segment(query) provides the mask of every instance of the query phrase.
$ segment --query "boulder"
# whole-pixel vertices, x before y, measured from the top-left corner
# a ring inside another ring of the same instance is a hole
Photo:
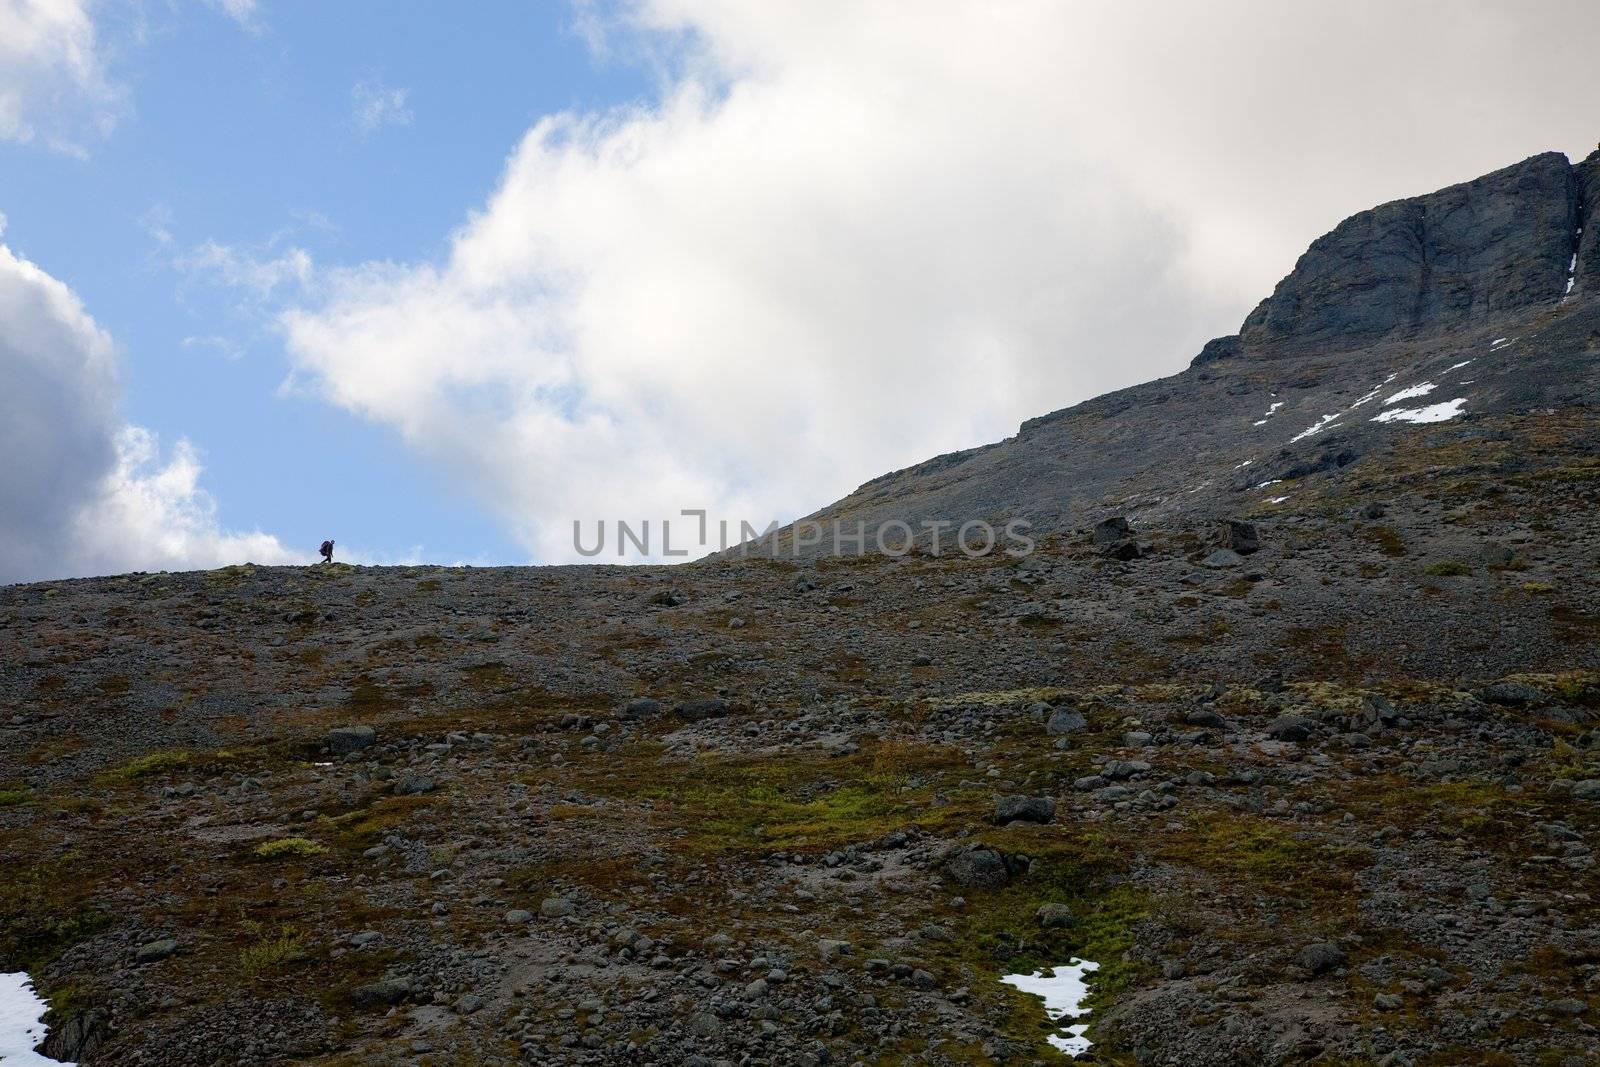
[[[1232,567],[1241,565],[1244,561],[1242,556],[1234,550],[1226,548],[1218,548],[1206,556],[1201,565],[1208,568],[1217,569]]]
[[[1143,548],[1135,541],[1130,539],[1101,546],[1100,552],[1103,557],[1114,560],[1127,562],[1139,559],[1143,554]]]
[[[1065,735],[1085,729],[1088,725],[1085,717],[1073,707],[1057,707],[1049,713],[1046,723],[1046,732],[1052,735]]]
[[[1039,925],[1047,929],[1063,928],[1069,926],[1073,919],[1072,911],[1065,905],[1058,903],[1044,903],[1036,910],[1036,919]]]
[[[1288,742],[1304,742],[1312,735],[1312,722],[1298,714],[1286,713],[1273,720],[1266,729],[1267,735],[1276,740]]]
[[[622,717],[626,719],[639,720],[651,718],[662,713],[665,707],[661,701],[648,697],[641,697],[628,701],[621,710]]]
[[[395,783],[393,790],[394,795],[401,796],[420,795],[433,792],[436,786],[432,778],[420,775],[408,774]]]
[[[1307,971],[1314,975],[1319,975],[1341,966],[1346,962],[1347,954],[1337,946],[1331,943],[1313,943],[1302,948],[1296,957],[1296,963]]]
[[[717,697],[688,700],[681,702],[675,708],[676,715],[681,719],[692,722],[715,718],[725,717],[730,712],[726,701]]]
[[[1004,855],[997,850],[981,845],[974,845],[959,851],[945,862],[945,872],[956,884],[969,889],[996,889],[1005,887],[1011,881],[1011,872]]]
[[[337,727],[330,729],[327,738],[327,747],[334,755],[347,755],[370,747],[376,742],[376,732],[373,727],[366,725]]]
[[[109,1036],[109,1019],[106,1011],[100,1007],[74,1013],[63,1023],[52,1026],[40,1050],[48,1058],[66,1063],[77,1063],[96,1051]]]
[[[1092,536],[1094,544],[1101,546],[1107,546],[1127,540],[1131,535],[1131,527],[1125,518],[1120,516],[1113,516],[1100,521],[1093,529]]]
[[[574,915],[577,906],[570,899],[562,897],[551,897],[543,900],[540,905],[540,915],[546,918],[560,918]]]
[[[161,939],[143,944],[135,951],[135,959],[137,963],[146,964],[164,960],[175,954],[178,948],[178,941],[171,939]]]
[[[994,820],[995,824],[1002,825],[1017,821],[1045,824],[1053,821],[1056,811],[1056,802],[1053,798],[1018,795],[1004,795],[996,798]]]
[[[1222,548],[1231,550],[1241,555],[1247,555],[1258,551],[1260,546],[1257,529],[1251,522],[1235,519],[1225,519],[1220,521],[1215,542]]]
[[[1519,682],[1498,682],[1487,686],[1479,691],[1478,696],[1482,701],[1500,706],[1517,707],[1537,706],[1544,703],[1546,699],[1541,691],[1528,684]]]
[[[352,1002],[359,1007],[386,1007],[398,1004],[410,996],[412,989],[409,980],[402,978],[386,978],[375,982],[359,986],[352,990],[350,996]]]

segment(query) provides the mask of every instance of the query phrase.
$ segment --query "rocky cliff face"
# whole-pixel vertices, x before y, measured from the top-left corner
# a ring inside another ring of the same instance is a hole
[[[1560,153],[1544,153],[1492,174],[1424,196],[1389,203],[1353,216],[1311,245],[1288,277],[1248,316],[1240,333],[1247,348],[1365,345],[1384,338],[1484,324],[1499,315],[1554,303],[1568,293],[1568,279],[1583,280],[1572,268],[1591,266],[1578,255],[1580,234],[1600,192],[1592,178],[1600,164],[1600,153],[1575,167]]]

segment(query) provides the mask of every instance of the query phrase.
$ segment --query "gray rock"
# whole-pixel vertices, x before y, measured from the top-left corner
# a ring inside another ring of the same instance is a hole
[[[1093,529],[1092,538],[1095,544],[1102,547],[1114,545],[1127,540],[1130,536],[1131,528],[1126,519],[1120,516],[1115,516],[1104,519],[1097,523]]]
[[[1546,702],[1545,696],[1541,691],[1526,683],[1514,682],[1499,682],[1486,686],[1478,692],[1479,698],[1485,702],[1501,706],[1516,707],[1538,706]]]
[[[400,978],[386,978],[375,982],[356,987],[350,994],[351,1001],[358,1007],[392,1006],[401,1002],[411,995],[412,987],[408,979]]]
[[[173,939],[161,939],[146,943],[138,947],[135,953],[135,961],[141,964],[146,964],[164,960],[175,954],[178,948],[178,942]]]
[[[376,732],[373,727],[366,725],[335,727],[328,732],[327,745],[331,753],[338,755],[345,755],[371,747],[376,742]]]
[[[109,1035],[109,1015],[104,1009],[94,1008],[73,1013],[64,1023],[57,1023],[51,1027],[40,1049],[47,1058],[66,1063],[78,1063],[100,1048]]]
[[[1344,965],[1347,959],[1347,954],[1336,945],[1324,942],[1307,945],[1296,955],[1296,963],[1307,971],[1314,975],[1319,975]]]
[[[680,719],[690,722],[723,717],[729,713],[729,707],[724,699],[713,697],[683,701],[677,705],[675,712]]]
[[[1068,707],[1058,707],[1053,710],[1046,721],[1046,732],[1052,735],[1064,735],[1082,730],[1087,727],[1087,722],[1084,716],[1075,709]]]
[[[1069,907],[1059,903],[1045,903],[1038,908],[1035,916],[1039,925],[1048,929],[1067,927],[1073,922],[1073,915]]]
[[[436,787],[434,780],[428,776],[408,774],[397,781],[393,789],[394,794],[398,796],[419,795],[433,792]]]
[[[624,718],[634,720],[641,720],[655,717],[663,712],[665,707],[661,701],[647,697],[642,697],[631,700],[624,705],[621,713]]]
[[[1219,525],[1217,543],[1221,548],[1230,550],[1240,555],[1247,555],[1259,551],[1260,543],[1257,529],[1251,522],[1235,519],[1223,519]]]
[[[513,925],[525,924],[531,922],[534,917],[531,911],[523,909],[513,909],[506,912],[504,918],[507,923]]]
[[[996,798],[994,820],[996,824],[1003,825],[1016,821],[1020,821],[1043,824],[1053,821],[1056,811],[1056,802],[1053,798],[1017,795],[1004,795]]]
[[[1586,801],[1600,801],[1600,779],[1585,779],[1574,782],[1571,788],[1571,794],[1573,798]]]
[[[540,905],[540,914],[547,918],[560,918],[574,915],[577,906],[570,899],[562,897],[550,897],[543,900]]]
[[[1131,539],[1105,545],[1100,548],[1101,555],[1109,559],[1126,562],[1138,559],[1143,555],[1143,550],[1137,542]]]
[[[1244,562],[1243,557],[1232,549],[1220,548],[1213,551],[1202,560],[1201,565],[1208,568],[1217,569],[1238,566]]]
[[[1011,873],[1002,853],[986,846],[975,845],[963,849],[947,860],[945,864],[946,874],[957,884],[968,889],[999,889],[1010,883]]]
[[[1301,715],[1286,713],[1273,720],[1266,729],[1267,736],[1277,740],[1288,742],[1304,742],[1312,735],[1312,722]]]

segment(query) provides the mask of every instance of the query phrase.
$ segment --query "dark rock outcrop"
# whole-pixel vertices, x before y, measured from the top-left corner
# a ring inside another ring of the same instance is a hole
[[[1580,184],[1587,163],[1574,169],[1560,153],[1544,153],[1492,174],[1424,196],[1388,203],[1353,216],[1312,244],[1293,270],[1248,317],[1240,333],[1247,349],[1276,344],[1358,346],[1393,334],[1459,327],[1487,320],[1492,314],[1555,302],[1564,295],[1584,206]]]

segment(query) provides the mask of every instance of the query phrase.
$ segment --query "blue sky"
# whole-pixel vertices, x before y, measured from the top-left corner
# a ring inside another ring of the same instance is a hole
[[[320,262],[426,258],[440,253],[451,231],[495,186],[509,150],[539,115],[566,109],[601,109],[649,94],[649,72],[639,65],[596,58],[575,28],[575,12],[563,4],[497,0],[474,3],[467,18],[456,5],[341,2],[303,2],[265,7],[245,27],[218,8],[197,4],[111,10],[102,30],[110,73],[125,89],[126,103],[110,135],[86,145],[87,157],[0,140],[0,204],[9,245],[73,288],[123,352],[126,417],[170,440],[185,435],[199,447],[223,526],[275,531],[289,544],[311,546],[334,534],[374,555],[404,557],[420,546],[430,560],[521,560],[527,555],[447,476],[408,457],[389,428],[359,420],[302,392],[280,390],[290,371],[271,315],[288,287],[264,296],[173,265],[210,240],[266,262],[297,246]],[[404,89],[403,118],[363,130],[355,114],[358,86]]]
[[[334,536],[347,560],[505,563],[578,561],[571,524],[662,522],[689,508],[758,529],[814,511],[881,473],[1012,434],[1022,420],[1183,368],[1209,338],[1232,332],[1312,239],[1359,209],[1467,179],[1551,148],[1582,157],[1600,136],[1588,102],[1600,95],[1600,9],[1587,0],[1402,6],[1376,0],[1300,5],[1248,0],[1165,6],[959,1],[907,8],[901,0],[491,0],[470,4],[287,0],[0,0],[0,551],[0,580],[314,559],[316,543]]]

